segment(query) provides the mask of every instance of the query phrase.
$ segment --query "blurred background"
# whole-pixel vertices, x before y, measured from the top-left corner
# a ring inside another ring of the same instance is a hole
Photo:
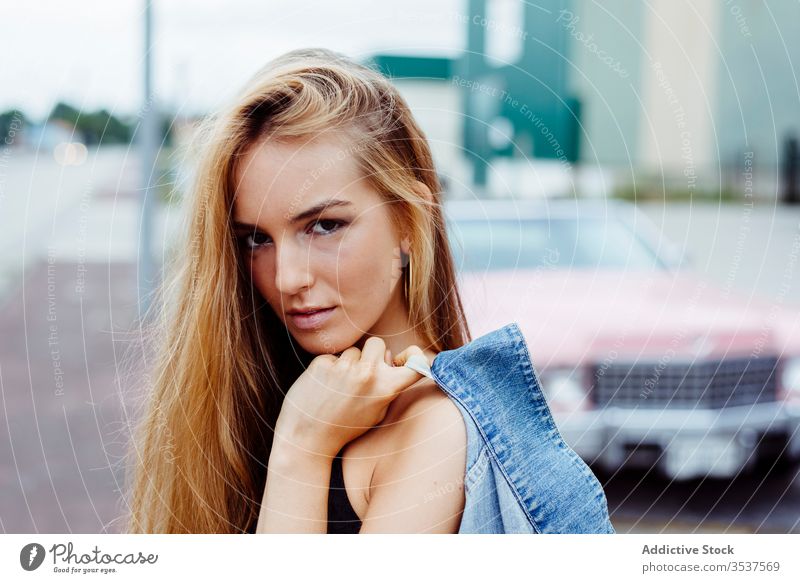
[[[4,2],[0,30],[7,54],[0,66],[0,358],[0,528],[4,532],[117,532],[123,508],[121,459],[129,437],[132,405],[146,384],[147,363],[136,361],[137,327],[180,219],[180,203],[191,187],[193,139],[198,122],[229,100],[266,61],[294,47],[331,47],[387,74],[401,90],[430,140],[440,177],[473,338],[515,320],[523,329],[539,379],[564,438],[593,468],[605,487],[617,532],[800,532],[800,291],[796,275],[800,240],[800,86],[795,68],[800,42],[790,26],[800,19],[800,4],[732,0],[672,1],[490,0],[286,2],[139,0],[57,2]]]

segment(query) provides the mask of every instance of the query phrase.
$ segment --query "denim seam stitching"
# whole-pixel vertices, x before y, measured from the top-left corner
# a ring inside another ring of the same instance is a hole
[[[484,476],[487,470],[488,460],[484,463],[481,462],[489,455],[486,451],[488,445],[484,444],[480,449],[473,464],[470,467],[465,474],[465,481],[464,485],[465,489],[465,493],[471,490],[471,486],[478,480]]]
[[[508,474],[503,463],[499,459],[491,441],[484,431],[483,426],[479,423],[470,409],[465,404],[465,409],[468,411],[484,440],[488,452],[495,461],[498,468],[511,489],[518,503],[527,519],[537,533],[541,534],[541,529],[536,520],[528,510],[527,506],[514,482]],[[431,370],[436,380],[447,386],[448,392],[452,392],[449,383],[444,383],[449,379],[443,378],[450,375],[448,371],[443,371],[441,376]],[[454,394],[453,396],[463,404],[463,400]]]
[[[606,516],[608,516],[607,501],[605,493],[594,475],[589,476],[587,472],[591,471],[572,448],[566,443],[557,426],[553,421],[552,413],[545,397],[542,400],[548,412],[548,417],[547,422],[553,432],[553,437],[559,446],[566,451],[572,463],[584,478],[587,485],[595,494],[598,499],[602,501],[606,509]],[[516,323],[512,323],[512,331],[522,348],[522,364],[525,374],[533,376],[536,384],[541,390],[541,383],[535,368],[533,365],[527,345],[521,331]]]

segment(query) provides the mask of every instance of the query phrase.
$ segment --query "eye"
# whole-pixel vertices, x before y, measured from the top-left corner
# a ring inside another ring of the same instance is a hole
[[[320,226],[322,227],[322,231],[316,231],[314,234],[328,235],[334,233],[347,223],[343,221],[330,219],[318,219],[309,224],[311,227]]]
[[[252,250],[259,248],[263,245],[269,240],[268,236],[260,232],[256,231],[240,237],[239,239],[241,244],[246,248]]]
[[[331,235],[347,224],[346,221],[327,219],[317,219],[308,224],[307,230],[311,230],[313,235]],[[271,240],[269,236],[259,231],[255,231],[239,237],[239,244],[248,250],[254,251],[268,244]],[[315,227],[320,229],[314,230]]]

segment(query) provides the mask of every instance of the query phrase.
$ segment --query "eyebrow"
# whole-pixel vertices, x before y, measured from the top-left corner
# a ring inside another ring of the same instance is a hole
[[[301,212],[290,218],[289,223],[293,224],[318,215],[319,214],[327,209],[338,207],[353,206],[352,202],[340,199],[329,199],[331,200],[321,202]],[[234,221],[233,226],[236,228],[254,229],[258,226],[250,224]]]

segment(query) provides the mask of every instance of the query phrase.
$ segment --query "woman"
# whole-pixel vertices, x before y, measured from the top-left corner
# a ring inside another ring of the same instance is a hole
[[[465,345],[471,338],[464,318],[440,204],[441,193],[427,141],[398,92],[382,75],[328,50],[295,50],[271,62],[251,80],[236,101],[203,129],[203,156],[189,202],[190,236],[166,273],[175,280],[163,289],[163,338],[148,408],[134,443],[128,532],[457,532],[464,503],[466,429],[459,409],[432,379],[402,365],[413,355],[430,364],[438,353]],[[439,492],[441,484],[459,484]]]

